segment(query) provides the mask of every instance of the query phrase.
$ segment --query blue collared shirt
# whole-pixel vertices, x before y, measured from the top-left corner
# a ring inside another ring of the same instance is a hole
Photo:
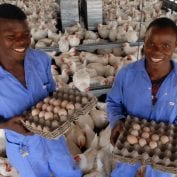
[[[55,89],[55,84],[52,78],[51,71],[51,61],[47,54],[43,52],[31,49],[28,49],[25,56],[24,63],[25,77],[26,83],[26,87],[21,84],[12,74],[4,69],[0,65],[0,114],[3,118],[8,119],[12,118],[12,117],[21,115],[24,111],[30,108],[45,97],[48,96],[49,92],[53,92]],[[8,134],[13,132],[13,136],[14,135],[18,134],[14,132],[9,130],[8,130]],[[22,137],[24,136],[22,135],[18,135]],[[7,130],[6,133],[7,135]]]
[[[112,88],[108,94],[107,99],[107,111],[110,122],[111,127],[114,127],[115,123],[120,119],[127,115],[127,114],[150,120],[160,121],[172,123],[176,123],[177,115],[177,64],[172,60],[173,68],[169,75],[165,79],[161,85],[156,95],[157,99],[155,105],[152,104],[152,100],[151,91],[152,86],[151,81],[149,77],[145,68],[145,59],[141,59],[141,60],[123,67],[116,76]]]

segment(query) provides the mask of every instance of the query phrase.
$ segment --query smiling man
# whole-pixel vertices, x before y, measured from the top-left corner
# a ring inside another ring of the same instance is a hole
[[[127,115],[135,116],[149,120],[161,121],[176,124],[177,122],[177,64],[172,59],[172,55],[177,45],[177,28],[175,23],[171,20],[167,18],[158,18],[151,22],[146,31],[144,42],[144,51],[145,57],[137,62],[128,65],[121,69],[115,78],[113,86],[107,97],[107,111],[112,129],[111,138],[111,142],[114,146],[117,139],[117,137],[124,127],[124,121]],[[135,177],[140,166],[140,164],[133,165],[125,163],[118,163],[116,169],[112,173],[111,177]],[[170,177],[173,175],[159,171],[154,170],[151,166],[147,166],[145,174],[146,177]]]
[[[1,4],[0,7],[0,128],[5,130],[6,140],[6,150],[8,158],[11,163],[19,172],[21,177],[50,177],[52,173],[56,177],[79,177],[82,175],[80,170],[75,164],[73,159],[70,154],[63,136],[54,140],[49,140],[33,133],[33,135],[24,128],[21,123],[22,117],[22,113],[49,95],[49,93],[55,91],[55,85],[51,73],[51,59],[43,52],[29,48],[30,42],[30,30],[27,23],[26,16],[22,10],[15,6],[10,4]]]

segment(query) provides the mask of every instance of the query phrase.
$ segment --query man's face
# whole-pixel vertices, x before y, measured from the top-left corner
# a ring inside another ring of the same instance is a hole
[[[0,61],[5,60],[11,60],[20,61],[24,59],[25,55],[25,53],[30,44],[30,31],[27,24],[26,20],[16,20],[0,19]]]
[[[151,27],[146,33],[144,43],[144,51],[147,61],[148,64],[153,65],[159,65],[164,64],[169,62],[176,47],[177,43],[176,41],[177,37],[175,32],[172,28],[168,27],[167,28]]]

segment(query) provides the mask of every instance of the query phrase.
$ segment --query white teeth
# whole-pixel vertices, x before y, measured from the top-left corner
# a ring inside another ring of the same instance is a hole
[[[164,59],[156,58],[151,58],[153,62],[158,62],[163,60]]]
[[[21,48],[23,49],[13,49],[17,52],[24,52],[25,50],[25,48]]]

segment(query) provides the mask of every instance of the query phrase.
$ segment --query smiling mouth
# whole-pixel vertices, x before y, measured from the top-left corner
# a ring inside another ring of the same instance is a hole
[[[163,60],[164,59],[158,58],[153,58],[152,56],[151,60],[154,62],[159,62]]]
[[[26,48],[17,48],[12,50],[15,50],[13,51],[20,53],[24,53]]]

